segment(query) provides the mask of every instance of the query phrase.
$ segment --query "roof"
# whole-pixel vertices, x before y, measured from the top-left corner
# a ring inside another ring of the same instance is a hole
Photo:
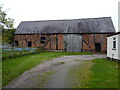
[[[114,33],[115,31],[115,29],[113,25],[111,17],[103,17],[101,18],[93,18],[81,19],[65,20],[56,20],[40,21],[22,21],[16,30],[14,34],[52,34],[57,33],[55,34],[60,33],[68,33],[66,34],[71,33]]]
[[[111,35],[106,36],[108,37],[120,34],[120,32],[118,32]]]

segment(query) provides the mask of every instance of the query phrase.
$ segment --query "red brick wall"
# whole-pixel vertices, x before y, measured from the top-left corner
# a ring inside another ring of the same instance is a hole
[[[83,41],[83,52],[89,52],[87,51],[91,52],[95,52],[95,43],[101,43],[101,52],[107,53],[105,52],[107,52],[107,36],[111,34],[83,34],[83,39],[86,43],[86,45]]]
[[[25,47],[27,47],[27,42],[30,41],[32,42],[32,46],[30,47],[41,47],[45,46],[45,49],[50,50],[56,50],[57,49],[56,44],[56,38],[58,38],[58,50],[64,50],[64,35],[60,34],[58,35],[14,35],[14,41],[18,41],[19,45],[18,47],[22,47],[20,48]],[[40,39],[42,38],[40,37],[45,37],[46,40],[45,40],[47,44],[46,43],[46,47],[45,44],[42,44]]]
[[[54,35],[14,35],[14,40],[19,42],[19,47],[27,47],[27,41],[31,41],[32,43],[32,47],[42,47],[46,44],[42,44],[40,39],[42,38],[40,37],[45,37],[46,40],[44,41],[48,42],[45,47],[45,49],[50,50],[57,50],[55,49],[62,50],[63,52],[64,48],[64,35],[62,34],[57,34],[59,35],[52,34]],[[93,43],[101,43],[101,52],[106,52],[107,50],[107,36],[111,34],[83,34],[83,40],[87,43],[82,42],[83,44],[83,52],[95,52],[95,44]],[[56,38],[58,38],[58,49],[56,46]]]
[[[64,49],[64,36],[62,35],[58,35],[58,49]]]

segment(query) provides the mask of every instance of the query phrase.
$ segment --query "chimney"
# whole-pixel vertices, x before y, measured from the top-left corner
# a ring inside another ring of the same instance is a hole
[[[118,3],[118,32],[120,32],[120,0]]]

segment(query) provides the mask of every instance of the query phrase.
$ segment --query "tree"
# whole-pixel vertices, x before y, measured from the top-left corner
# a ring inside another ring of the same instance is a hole
[[[3,8],[1,4],[0,6],[0,33],[2,33],[2,45],[9,44],[11,44],[13,41],[13,34],[15,30],[14,29],[13,25],[14,23],[14,19],[8,18],[7,19],[7,15],[6,12],[2,10]],[[6,29],[5,30],[5,28],[6,28]]]
[[[7,15],[6,12],[1,9],[3,8],[2,5],[0,5],[0,24],[1,30],[5,30],[3,29],[6,28],[13,29],[14,19],[8,18],[7,19]]]
[[[5,44],[9,45],[12,45],[13,43],[13,34],[15,30],[16,29],[12,29],[8,30],[3,30],[2,33],[2,45],[7,45]]]

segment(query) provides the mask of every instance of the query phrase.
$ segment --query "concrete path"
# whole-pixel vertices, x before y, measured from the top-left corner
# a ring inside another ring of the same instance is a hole
[[[89,60],[99,58],[106,58],[106,55],[72,55],[70,56],[65,56],[57,58],[55,58],[52,60],[45,61],[43,64],[40,64],[30,70],[29,70],[25,72],[17,78],[11,82],[6,86],[4,87],[7,88],[68,88],[68,82],[70,82],[66,79],[67,73],[68,75],[69,68],[74,67],[74,65],[80,64],[78,65],[83,64],[79,62],[79,63],[75,61],[78,60],[76,61]],[[50,73],[49,75],[49,72],[52,72],[52,74]],[[47,72],[48,72],[48,74],[44,73]]]

